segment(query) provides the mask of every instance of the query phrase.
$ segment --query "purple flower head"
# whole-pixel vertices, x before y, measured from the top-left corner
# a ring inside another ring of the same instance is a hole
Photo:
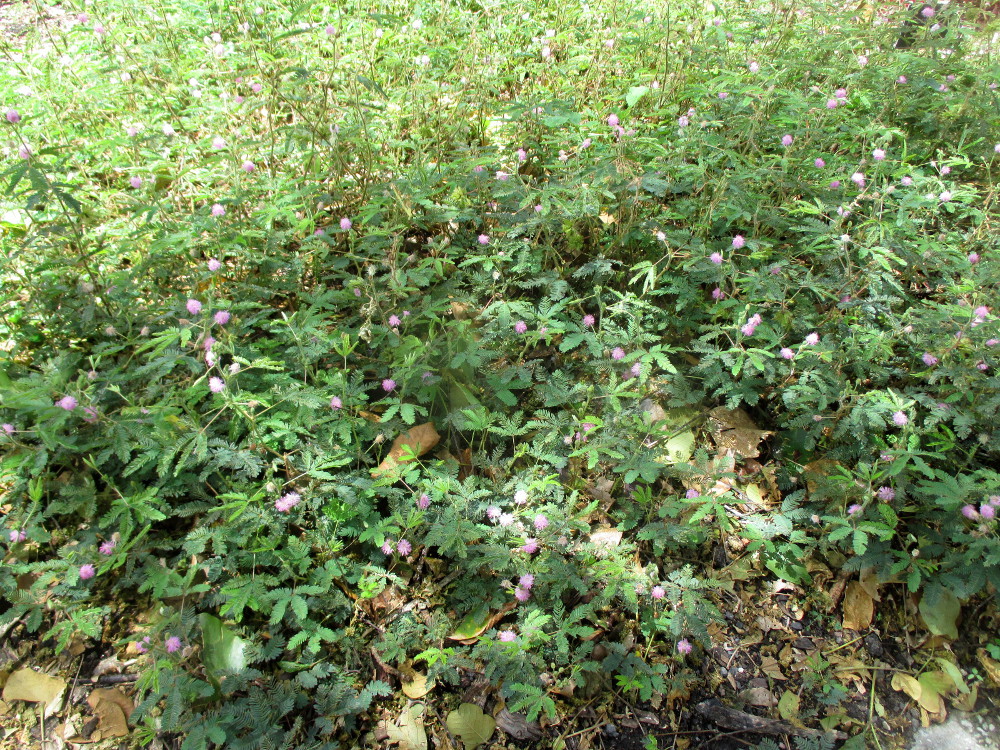
[[[402,556],[408,556],[412,551],[412,545],[408,540],[402,539],[397,542],[396,551]]]
[[[975,520],[978,516],[978,513],[974,506],[968,504],[961,507],[961,512],[964,517],[971,520]]]
[[[864,188],[866,183],[865,177],[863,173],[859,172],[852,173],[851,180],[860,188]]]
[[[748,323],[741,327],[741,332],[746,336],[750,336],[754,335],[757,326],[752,323]]]
[[[212,142],[212,148],[216,150],[220,150],[225,148],[227,144],[224,138],[220,136],[216,136]]]
[[[659,600],[665,598],[665,590],[663,586],[657,585],[652,588],[650,592],[651,598]]]
[[[881,486],[877,491],[877,497],[881,500],[887,502],[892,501],[895,497],[895,492],[893,488],[888,486]]]
[[[826,108],[831,109],[837,108],[839,105],[839,100],[835,99],[829,99],[826,103]]]
[[[989,504],[983,504],[980,506],[979,513],[984,519],[991,520],[995,517],[996,511],[993,505]]]
[[[480,234],[477,239],[479,244],[484,246],[489,244],[490,240],[490,236],[486,234]]]
[[[847,508],[847,513],[852,516],[858,513],[862,510],[862,506],[859,504],[853,504]]]
[[[401,325],[401,319],[395,314],[391,314],[388,320],[388,325],[393,328],[397,327]]]
[[[716,300],[722,300],[725,296],[724,292],[718,286],[712,290],[711,294],[712,298]]]
[[[90,579],[94,577],[96,573],[94,565],[90,564],[85,564],[79,567],[79,578],[83,580]]]
[[[980,260],[980,255],[975,252],[971,252],[968,256],[969,263],[973,265],[977,264]]]
[[[920,12],[923,17],[928,19],[933,17],[936,12],[934,8],[928,5],[927,5],[922,8]]]
[[[394,543],[390,540],[386,540],[381,547],[381,551],[386,555],[392,555],[394,552]]]
[[[212,258],[208,260],[207,266],[210,271],[215,272],[221,269],[222,265],[218,259]]]
[[[836,189],[840,187],[842,183],[838,180],[832,180],[830,183],[830,188],[832,189]]]
[[[897,426],[902,427],[908,424],[909,420],[908,416],[902,411],[896,411],[892,417],[893,423]]]
[[[678,118],[678,125],[683,128],[683,127],[687,127],[690,123],[688,116],[683,115]]]
[[[818,333],[812,332],[806,336],[805,340],[805,344],[810,345],[815,345],[819,343],[819,337]]]
[[[221,393],[225,388],[225,384],[223,380],[218,377],[211,377],[209,380],[209,388],[212,393]]]
[[[825,162],[822,158],[816,158],[814,162],[814,166],[817,168],[821,168],[825,167],[826,163]]]
[[[781,142],[784,147],[788,147],[792,145],[793,141],[793,136],[789,134],[784,134],[781,139]]]
[[[242,168],[245,172],[250,173],[254,172],[256,168],[255,164],[251,161],[247,160],[242,163]]]
[[[226,211],[225,207],[218,203],[214,203],[211,208],[211,212],[212,216],[216,217],[220,217],[226,215]]]
[[[531,595],[530,590],[518,586],[514,590],[514,595],[517,600],[521,602],[525,602],[529,599]]]
[[[165,643],[166,649],[168,653],[174,653],[180,650],[182,643],[179,637],[173,636],[166,639]]]
[[[516,640],[516,634],[511,630],[504,630],[499,633],[499,640],[502,642],[512,642]]]
[[[535,580],[535,576],[531,574],[525,574],[520,577],[518,585],[522,588],[530,590],[533,586]]]
[[[508,527],[513,525],[515,519],[512,513],[501,513],[498,518],[498,524],[502,527]]]
[[[723,262],[723,256],[718,252],[713,252],[709,257],[710,261],[714,264],[719,265]]]
[[[521,548],[521,552],[522,551],[528,554],[534,554],[539,549],[539,545],[537,539],[529,537]]]
[[[215,323],[221,326],[227,324],[231,318],[231,314],[227,311],[217,311],[214,316]]]
[[[396,388],[397,384],[394,380],[387,378],[382,381],[382,386],[383,390],[387,393],[391,393]]]
[[[741,235],[737,235],[733,237],[731,244],[732,248],[737,249],[742,249],[745,245],[745,238]]]
[[[900,182],[904,186],[911,186],[913,183],[912,177],[911,177],[907,175],[907,176],[902,177]]]
[[[9,534],[9,539],[11,543],[18,543],[22,542],[26,540],[26,533],[22,530],[12,530]]]
[[[616,114],[612,114],[608,116],[607,121],[608,126],[613,128],[619,126],[620,122],[619,118]]]
[[[906,84],[907,82],[907,77],[904,75],[900,75],[897,79],[897,83],[902,84]]]
[[[148,652],[151,640],[150,636],[145,636],[142,640],[135,643],[135,647],[137,652],[142,654]]]
[[[939,361],[937,357],[925,351],[921,358],[924,364],[928,366],[932,366],[937,365]]]
[[[417,505],[419,509],[424,510],[428,508],[431,503],[431,497],[425,493],[421,494],[417,501]]]
[[[100,554],[107,556],[110,556],[113,552],[116,546],[115,541],[111,540],[107,540],[100,545],[99,550]]]
[[[872,153],[873,159],[876,161],[883,161],[886,157],[886,152],[882,149],[876,148]]]
[[[624,350],[620,347],[616,347],[612,350],[611,355],[612,359],[616,360],[620,360],[624,358],[625,354]]]
[[[527,153],[523,148],[519,148],[516,152],[517,159],[522,162],[527,159]]]
[[[7,436],[11,435],[16,431],[13,425],[9,423],[3,423],[0,427]]]
[[[56,402],[56,406],[57,406],[67,411],[72,411],[77,408],[78,402],[74,397],[68,395]]]
[[[791,360],[795,357],[795,353],[792,349],[787,347],[783,347],[779,353],[781,357],[787,360]]]
[[[343,404],[341,398],[337,396],[333,396],[330,401],[330,408],[334,410],[338,410],[342,408]]]
[[[186,304],[186,308],[188,312],[192,315],[196,315],[201,312],[202,307],[202,303],[195,299],[189,299]]]
[[[677,649],[680,654],[685,655],[690,654],[692,650],[692,644],[686,639],[681,639],[677,644]]]
[[[514,328],[515,332],[519,334],[523,334],[527,332],[528,327],[525,321],[520,320],[515,323]]]
[[[300,503],[301,497],[299,493],[295,492],[289,492],[275,501],[275,507],[279,512],[286,513],[290,512],[290,510]]]
[[[17,110],[13,109],[9,109],[6,113],[6,118],[8,122],[12,124],[18,124],[21,120],[21,116]]]
[[[534,519],[533,524],[536,530],[540,531],[544,529],[549,525],[549,521],[545,515],[539,513]]]
[[[353,226],[351,221],[348,217],[343,217],[340,221],[340,226],[341,230],[345,231],[349,231]]]
[[[751,73],[755,74],[759,71],[760,67],[756,61],[753,61],[748,64],[748,69]]]
[[[140,176],[132,176],[129,181],[132,188],[138,189],[142,186],[143,182]]]
[[[727,99],[729,95],[728,92],[719,92],[718,95],[719,100],[723,100]]]
[[[584,328],[589,328],[594,326],[596,321],[595,316],[588,314],[583,317],[582,321]]]
[[[694,499],[700,497],[700,493],[697,489],[691,488],[686,491],[685,496],[688,499]]]

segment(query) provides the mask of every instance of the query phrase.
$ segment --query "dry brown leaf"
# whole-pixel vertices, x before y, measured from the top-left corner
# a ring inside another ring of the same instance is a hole
[[[59,710],[61,702],[61,697],[67,686],[64,680],[41,673],[28,668],[24,668],[16,671],[10,675],[3,689],[2,696],[4,701],[21,700],[30,702],[41,703],[45,705],[45,717]]]
[[[402,463],[406,462],[405,456],[413,455],[419,457],[425,454],[436,446],[440,440],[440,436],[433,423],[429,422],[413,427],[407,432],[396,437],[387,456],[372,473],[375,475],[392,472]]]
[[[389,744],[399,744],[399,750],[427,750],[428,746],[427,736],[423,723],[423,712],[424,708],[423,704],[416,703],[404,708],[396,722],[386,724]]]
[[[923,688],[919,681],[910,675],[898,672],[893,675],[890,685],[893,689],[905,693],[915,701],[919,701],[923,692]]]
[[[623,536],[622,531],[609,527],[600,527],[592,531],[589,537],[589,541],[599,550],[604,550],[609,551],[619,545]]]
[[[93,709],[98,718],[98,727],[102,738],[128,736],[127,718],[133,709],[132,701],[117,689],[98,689],[93,691],[88,698],[88,702]]]
[[[745,458],[757,458],[760,454],[758,447],[761,441],[773,433],[769,431],[760,430],[748,415],[742,409],[728,410],[723,407],[718,407],[709,412],[713,428],[713,437],[721,452],[738,454]]]
[[[867,629],[871,624],[874,613],[874,603],[871,597],[862,584],[856,581],[851,581],[846,588],[843,605],[843,628],[859,631]]]
[[[428,683],[427,675],[419,673],[414,673],[411,680],[402,683],[401,688],[404,694],[409,698],[415,700],[424,697],[434,686],[433,682]]]
[[[989,657],[985,649],[979,648],[976,653],[980,664],[989,680],[995,687],[1000,687],[1000,662]]]
[[[780,665],[776,659],[770,656],[766,656],[761,658],[761,664],[760,668],[762,673],[773,679],[782,681],[787,680],[782,671]]]
[[[878,590],[881,584],[873,568],[866,568],[861,571],[859,578],[861,587],[862,586],[873,601],[880,602],[881,600]]]
[[[755,706],[769,708],[777,705],[778,700],[772,692],[767,687],[753,687],[745,690],[740,693],[740,697],[750,704]]]

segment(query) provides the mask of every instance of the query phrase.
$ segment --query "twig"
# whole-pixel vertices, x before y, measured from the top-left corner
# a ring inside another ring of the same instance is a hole
[[[105,675],[101,675],[96,678],[92,678],[91,682],[94,684],[109,685],[119,684],[133,682],[137,680],[139,675],[135,674],[109,674]]]

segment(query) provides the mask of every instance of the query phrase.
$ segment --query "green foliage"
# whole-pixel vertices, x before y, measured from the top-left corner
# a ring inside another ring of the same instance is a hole
[[[995,507],[1000,507],[997,287],[1000,269],[989,234],[995,215],[998,70],[957,7],[941,10],[941,31],[897,50],[889,29],[810,1],[772,17],[733,1],[718,4],[718,25],[693,1],[647,8],[536,2],[528,10],[450,2],[439,7],[229,3],[210,11],[157,0],[143,6],[108,0],[76,23],[31,40],[0,79],[2,98],[18,111],[3,120],[0,227],[5,258],[0,296],[0,472],[10,541],[0,573],[1,625],[18,618],[62,647],[108,630],[145,651],[138,710],[145,736],[177,731],[188,747],[333,746],[390,685],[365,679],[376,663],[419,661],[435,679],[455,684],[464,668],[483,670],[530,719],[557,711],[542,674],[562,683],[603,679],[648,700],[685,680],[677,642],[708,643],[712,584],[683,563],[710,542],[739,532],[774,575],[805,584],[814,553],[919,590],[969,597],[1000,584]],[[751,451],[728,450],[704,415],[716,406],[742,410],[761,430],[769,499],[750,497]],[[430,453],[408,442],[394,471],[379,470],[397,437],[430,421],[441,441]],[[470,612],[483,619],[515,601],[505,620],[464,643],[447,638]],[[428,606],[389,606],[403,592]]]

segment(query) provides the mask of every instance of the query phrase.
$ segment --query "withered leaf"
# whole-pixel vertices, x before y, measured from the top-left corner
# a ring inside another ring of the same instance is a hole
[[[372,473],[376,475],[393,472],[399,465],[415,457],[419,457],[427,453],[438,444],[440,437],[433,423],[429,422],[413,427],[407,432],[396,437],[387,456]]]

